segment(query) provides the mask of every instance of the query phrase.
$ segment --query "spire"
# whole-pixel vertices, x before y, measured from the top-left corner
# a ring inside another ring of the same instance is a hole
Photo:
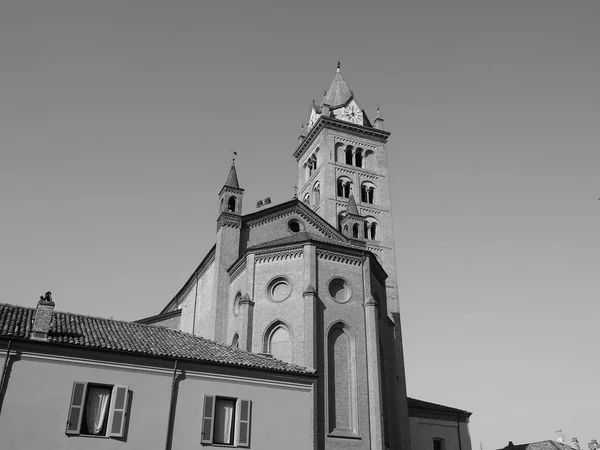
[[[239,184],[235,165],[235,157],[232,162],[232,165],[226,180],[224,186],[227,186],[240,189],[239,188]]]
[[[353,192],[352,194],[351,192],[348,204],[347,213],[350,214],[359,216],[360,215],[355,200]]]
[[[384,119],[382,117],[380,110],[379,105],[377,105],[377,110],[376,117],[374,121],[375,128],[382,130],[383,130],[383,123]]]
[[[323,102],[327,104],[332,108],[339,107],[337,106],[344,105],[352,97],[352,93],[349,88],[347,84],[342,76],[340,69],[340,63],[338,59],[337,69],[336,73],[332,82],[329,88],[326,92],[326,94]]]

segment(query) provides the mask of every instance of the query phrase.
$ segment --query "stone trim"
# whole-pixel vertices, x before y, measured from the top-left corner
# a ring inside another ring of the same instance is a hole
[[[226,212],[222,212],[217,221],[217,233],[222,226],[234,228],[241,228],[242,223],[242,219],[240,215]]]
[[[352,256],[345,254],[337,252],[320,249],[317,248],[317,257],[321,259],[333,261],[351,265],[360,266],[362,265],[362,257],[358,256]]]
[[[360,134],[381,142],[386,142],[391,133],[383,130],[353,124],[339,120],[334,118],[321,116],[313,126],[306,136],[294,151],[293,154],[297,161],[302,157],[306,150],[313,142],[315,138],[326,125],[328,129],[341,130],[352,133]]]
[[[363,142],[356,140],[354,140],[339,136],[335,136],[334,139],[334,148],[338,142],[343,143],[350,145],[351,145],[356,148],[359,147],[364,149],[362,150],[371,150],[376,151],[377,147],[371,144]]]
[[[261,263],[279,261],[299,258],[303,256],[303,246],[299,246],[288,249],[276,251],[272,251],[261,253],[255,255],[255,263],[257,264]]]
[[[277,220],[283,217],[290,216],[294,214],[298,215],[320,231],[326,237],[338,241],[343,242],[338,235],[325,228],[321,223],[298,206],[295,206],[260,218],[245,222],[245,226],[252,228]]]
[[[465,423],[469,423],[469,417],[465,415],[457,414],[444,413],[432,411],[417,410],[409,409],[409,417],[444,421],[458,423],[456,422]]]
[[[232,283],[245,271],[246,267],[246,257],[242,258],[236,263],[228,270],[230,279],[230,283]]]

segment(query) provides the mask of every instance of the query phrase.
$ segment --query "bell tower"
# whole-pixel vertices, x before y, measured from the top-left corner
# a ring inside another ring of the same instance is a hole
[[[380,313],[387,316],[386,323],[390,329],[384,333],[394,336],[393,343],[381,338],[383,331],[380,330],[383,397],[392,399],[395,404],[384,408],[386,427],[393,436],[389,437],[386,430],[386,440],[393,440],[392,448],[408,449],[410,444],[409,435],[404,362],[399,308],[399,301],[387,155],[387,143],[390,133],[384,130],[382,116],[378,105],[375,120],[371,121],[343,77],[338,60],[336,73],[320,104],[312,101],[306,121],[302,125],[298,146],[293,153],[297,163],[297,174],[298,198],[341,232],[354,239],[363,241],[367,250],[373,253],[388,275],[385,285],[386,307]]]

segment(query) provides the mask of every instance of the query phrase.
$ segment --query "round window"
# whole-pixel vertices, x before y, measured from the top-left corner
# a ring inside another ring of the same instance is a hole
[[[345,303],[349,301],[351,297],[351,291],[347,281],[341,278],[333,278],[329,283],[328,290],[330,295],[336,302],[341,303]]]
[[[240,303],[242,296],[240,292],[238,292],[235,297],[234,299],[233,308],[233,315],[237,317],[239,313],[240,309]]]
[[[299,221],[295,219],[293,219],[288,222],[288,227],[291,232],[296,233],[300,232],[302,229],[302,227]]]
[[[270,300],[274,302],[281,302],[288,298],[291,293],[291,285],[289,281],[284,277],[280,276],[275,278],[268,284],[267,291],[267,295]]]

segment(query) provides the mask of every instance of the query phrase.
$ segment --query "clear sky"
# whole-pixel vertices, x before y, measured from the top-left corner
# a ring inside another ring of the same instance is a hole
[[[251,213],[257,200],[270,196],[275,204],[292,198],[296,167],[291,153],[313,97],[320,101],[340,58],[345,79],[371,118],[378,102],[391,135],[388,147],[409,395],[473,411],[471,430],[474,448],[495,449],[508,443],[549,439],[557,428],[584,444],[600,436],[599,394],[600,198],[600,2],[572,0],[306,1],[5,0],[0,3],[0,275],[4,302],[32,306],[45,291],[52,290],[58,310],[129,320],[156,314],[175,294],[214,242],[217,194],[227,175],[232,150],[236,150],[239,181],[246,190],[244,212]]]

